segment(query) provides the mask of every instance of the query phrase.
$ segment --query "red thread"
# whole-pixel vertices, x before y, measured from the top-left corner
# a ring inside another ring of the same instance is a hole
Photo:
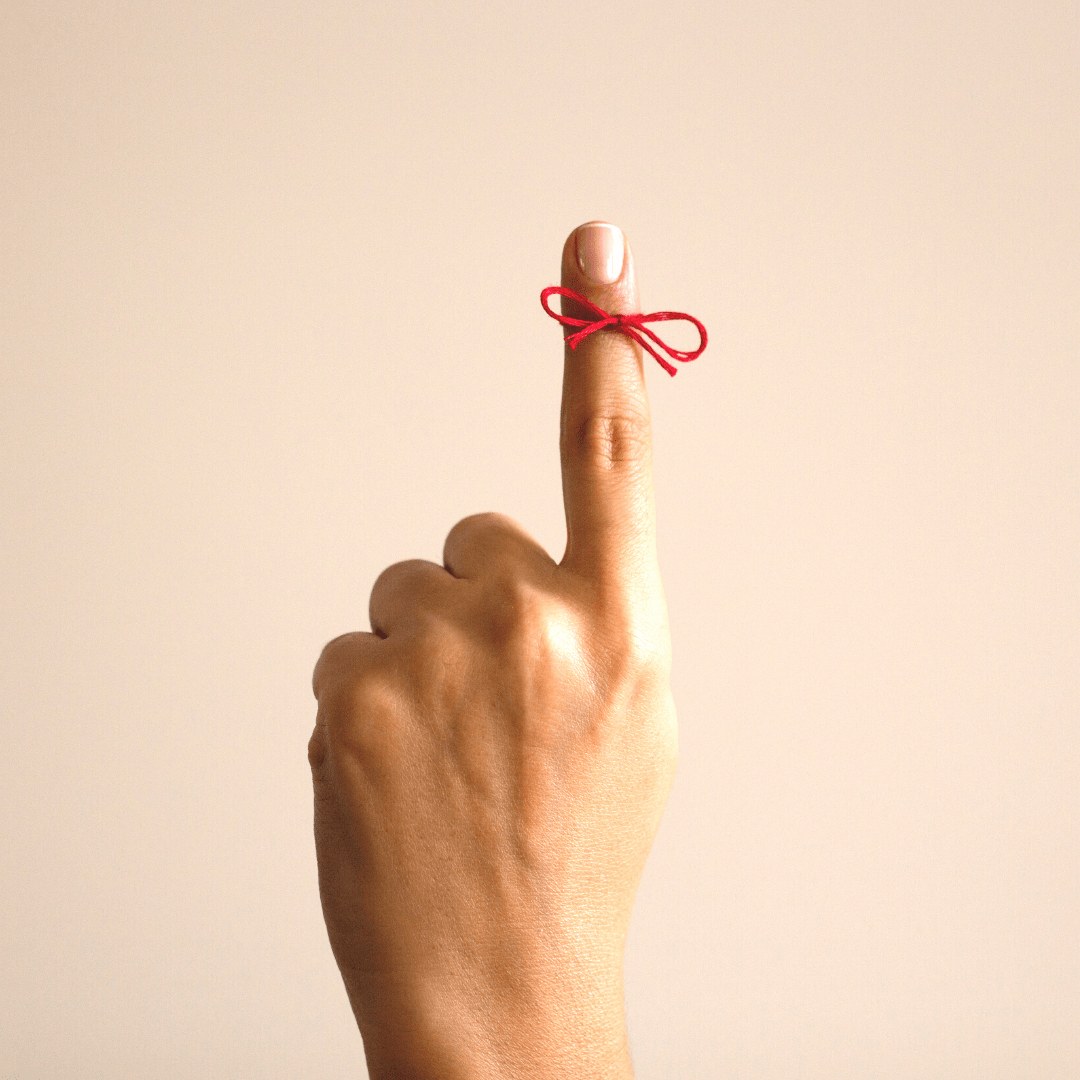
[[[694,317],[684,313],[664,311],[647,314],[610,314],[581,295],[569,289],[553,286],[544,289],[541,294],[541,303],[546,313],[563,325],[582,328],[565,338],[572,351],[591,334],[604,329],[614,329],[632,338],[654,357],[669,375],[674,376],[678,370],[663,358],[646,337],[673,359],[683,363],[695,360],[705,349],[709,340],[704,325]],[[681,320],[692,323],[698,331],[700,339],[699,347],[692,351],[682,351],[672,348],[644,324],[648,322],[659,322]],[[564,296],[592,311],[595,317],[591,319],[577,319],[557,313],[548,305],[548,297],[554,294]]]

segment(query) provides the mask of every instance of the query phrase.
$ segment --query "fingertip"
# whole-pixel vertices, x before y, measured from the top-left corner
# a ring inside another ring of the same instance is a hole
[[[616,225],[606,221],[594,220],[580,225],[568,236],[563,249],[561,282],[563,286],[579,293],[611,313],[630,313],[638,311],[638,294],[632,250],[624,232]],[[564,314],[573,314],[566,309],[564,297]]]

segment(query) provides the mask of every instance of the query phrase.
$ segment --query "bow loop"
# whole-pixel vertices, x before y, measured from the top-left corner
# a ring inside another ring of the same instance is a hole
[[[577,292],[552,285],[541,292],[541,303],[546,313],[564,326],[578,328],[576,332],[567,336],[565,340],[572,350],[590,335],[604,329],[615,329],[640,344],[672,377],[678,370],[659,353],[658,348],[669,357],[679,362],[689,362],[700,356],[707,346],[708,338],[704,325],[694,317],[680,312],[663,311],[650,314],[612,314],[599,307]],[[681,321],[692,323],[700,335],[698,349],[686,351],[675,349],[663,341],[645,322]],[[556,294],[570,299],[590,311],[594,318],[580,319],[554,312],[548,303],[548,297]]]

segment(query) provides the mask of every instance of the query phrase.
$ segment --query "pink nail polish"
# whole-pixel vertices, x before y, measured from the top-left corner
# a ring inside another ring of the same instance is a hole
[[[591,223],[579,227],[576,236],[576,250],[579,267],[586,278],[597,284],[610,284],[618,280],[622,273],[625,251],[624,235],[618,227],[604,223]]]

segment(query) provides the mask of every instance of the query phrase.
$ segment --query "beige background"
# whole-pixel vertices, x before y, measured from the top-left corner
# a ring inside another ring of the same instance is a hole
[[[628,954],[628,1002],[638,1079],[1076,1080],[1080,1068],[1080,4],[1066,3],[415,3],[4,0],[0,5],[0,441],[3,764],[0,1078],[341,1078],[363,1075],[362,1053],[322,928],[316,893],[305,744],[314,715],[308,675],[324,639],[365,624],[367,590],[388,562],[439,555],[443,534],[463,514],[494,508],[514,515],[555,551],[563,540],[556,446],[560,337],[537,303],[571,227],[594,216],[622,223],[635,245],[646,305],[695,312],[714,334],[708,354],[673,380],[651,369],[662,564],[672,613],[682,737],[680,777],[639,898]]]

